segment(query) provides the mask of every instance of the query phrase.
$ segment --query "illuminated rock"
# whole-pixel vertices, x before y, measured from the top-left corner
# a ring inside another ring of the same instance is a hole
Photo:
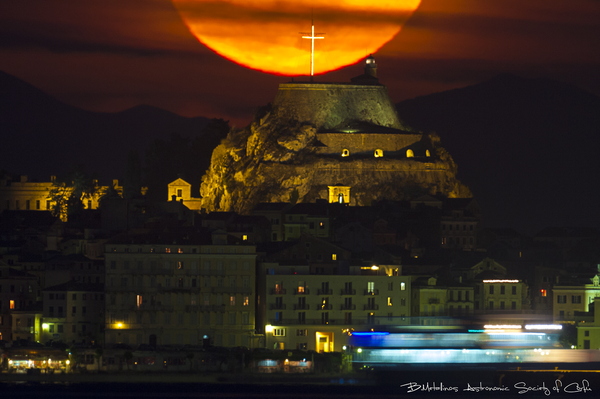
[[[470,190],[456,179],[456,166],[450,156],[440,145],[439,137],[413,131],[400,120],[388,95],[386,87],[366,78],[370,83],[340,84],[307,82],[282,84],[273,104],[258,111],[254,121],[244,129],[230,132],[228,138],[214,150],[210,168],[203,178],[201,187],[202,207],[210,211],[233,211],[248,213],[258,202],[285,202],[296,196],[300,202],[313,202],[318,199],[339,202],[339,196],[330,195],[330,186],[349,187],[349,194],[344,193],[344,202],[353,205],[369,205],[373,200],[386,199],[395,200],[410,199],[426,194],[441,194],[447,197],[471,197]]]

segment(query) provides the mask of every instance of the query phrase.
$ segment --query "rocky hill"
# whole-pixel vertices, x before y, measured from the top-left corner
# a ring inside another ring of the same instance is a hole
[[[411,147],[422,149],[421,156],[407,157],[404,151],[392,151],[381,157],[374,157],[368,143],[364,143],[364,150],[342,157],[342,150],[327,148],[319,138],[325,130],[358,134],[345,129],[358,123],[372,128],[375,132],[363,136],[384,138],[391,142],[394,134],[415,136],[415,132],[406,130],[393,133],[387,131],[407,127],[398,118],[383,86],[368,90],[358,87],[323,84],[319,87],[283,84],[272,106],[262,107],[250,125],[241,130],[231,131],[228,137],[213,151],[210,169],[203,178],[200,191],[203,198],[203,207],[211,211],[233,211],[248,213],[258,202],[279,202],[286,201],[313,202],[317,199],[328,199],[328,186],[341,185],[351,187],[351,204],[368,205],[374,200],[384,199],[401,200],[423,195],[440,193],[448,197],[469,197],[471,192],[455,178],[456,166],[435,135],[417,135],[420,139]],[[426,157],[424,148],[431,149],[432,156]],[[363,98],[358,101],[352,96],[357,94]]]

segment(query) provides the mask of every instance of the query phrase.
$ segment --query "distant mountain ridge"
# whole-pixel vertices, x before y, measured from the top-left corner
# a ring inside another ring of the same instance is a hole
[[[71,165],[85,164],[90,172],[97,171],[104,180],[124,177],[127,155],[130,149],[137,150],[142,157],[149,142],[159,138],[167,140],[172,132],[188,137],[197,137],[211,119],[202,117],[186,118],[162,109],[146,105],[141,105],[118,113],[103,113],[87,111],[62,103],[31,85],[11,75],[0,71],[0,134],[2,138],[0,149],[0,168],[16,173],[35,176],[43,180],[49,179],[51,174],[60,174],[66,172]]]
[[[427,132],[436,131],[458,165],[458,178],[470,187],[476,199],[480,202],[486,223],[493,226],[518,226],[529,233],[548,225],[581,226],[598,226],[600,222],[600,189],[597,183],[600,177],[600,159],[597,154],[600,143],[600,98],[573,86],[543,79],[528,79],[509,74],[503,74],[481,83],[466,87],[420,97],[398,103],[397,108],[401,119],[414,128]]]

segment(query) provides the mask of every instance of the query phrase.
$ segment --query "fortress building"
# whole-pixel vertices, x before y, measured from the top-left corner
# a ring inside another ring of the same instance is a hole
[[[447,197],[470,197],[470,191],[455,178],[456,166],[450,156],[441,146],[437,136],[414,131],[401,121],[384,85],[379,84],[375,59],[371,56],[365,60],[365,72],[348,83],[291,82],[280,85],[273,104],[262,108],[248,127],[236,132],[231,132],[226,141],[213,151],[210,169],[204,177],[201,187],[202,207],[210,211],[222,210],[246,213],[259,202],[286,202],[291,199],[301,202],[313,202],[319,199],[356,205],[369,205],[373,200],[386,199],[395,200],[410,199],[426,194],[441,194]]]

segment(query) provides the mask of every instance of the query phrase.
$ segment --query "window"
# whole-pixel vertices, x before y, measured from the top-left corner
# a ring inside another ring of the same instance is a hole
[[[392,299],[393,298],[389,297],[387,299],[387,306],[392,306]]]
[[[393,282],[389,282],[388,285],[388,291],[393,291]]]
[[[276,312],[275,315],[275,321],[278,322],[282,322],[283,320],[283,312]]]
[[[337,254],[332,254],[332,260],[337,260]]]
[[[581,304],[581,295],[573,295],[572,298],[572,303],[575,304]]]
[[[299,312],[298,315],[298,324],[305,324],[305,320],[306,320],[305,316],[305,312]]]
[[[566,303],[566,300],[567,296],[565,295],[557,295],[557,303],[562,304]]]
[[[15,302],[14,300],[10,300],[9,304],[10,306],[8,307],[12,310],[16,309],[15,308]]]
[[[235,306],[235,301],[236,303],[235,299],[236,299],[235,295],[231,295],[230,298],[230,306]]]
[[[50,324],[49,327],[49,331],[50,333],[54,333],[54,329],[55,331],[54,326],[55,328],[54,324]]]
[[[493,310],[494,308],[494,303],[493,301],[489,301],[489,310]]]
[[[243,302],[243,306],[249,306],[249,297],[247,296],[245,296]]]
[[[57,332],[59,333],[63,333],[63,325],[61,324],[62,325],[57,325]]]
[[[273,331],[273,336],[285,336],[285,328],[274,328]]]
[[[495,286],[491,285],[489,287],[489,293],[490,295],[494,294],[494,287]]]
[[[374,282],[368,282],[367,287],[368,285],[367,290],[367,292],[370,294],[374,294],[375,291],[374,286]]]
[[[406,286],[405,282],[401,282],[401,291],[402,291],[406,290]]]
[[[505,303],[506,302],[502,301],[500,303],[500,309],[503,310],[505,309]]]
[[[517,288],[516,286],[512,286],[511,289],[511,294],[513,295],[517,295]]]
[[[505,287],[503,284],[500,288],[500,294],[503,295],[505,294]]]

